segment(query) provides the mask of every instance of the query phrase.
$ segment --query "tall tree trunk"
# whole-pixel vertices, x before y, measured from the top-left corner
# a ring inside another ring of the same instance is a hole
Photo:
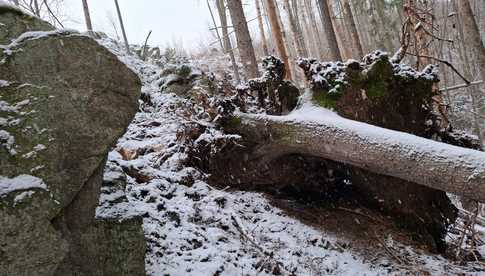
[[[34,6],[34,14],[38,17],[40,17],[40,8],[38,2],[38,0],[34,0],[33,2]]]
[[[461,53],[464,64],[464,72],[467,78],[471,79],[472,75],[470,65],[470,61],[467,53],[472,52],[472,59],[478,64],[481,79],[485,81],[485,50],[479,34],[479,30],[472,14],[471,6],[467,0],[453,1],[453,2],[459,13],[458,21],[463,23],[462,24],[459,29],[459,34],[463,43]],[[485,116],[485,112],[480,113],[479,106],[480,99],[479,90],[474,86],[468,88],[469,93],[472,101],[472,106],[474,121],[474,129],[480,140],[483,148],[485,147],[485,134],[480,125],[481,120],[482,122],[481,116]]]
[[[480,9],[479,15],[480,21],[479,23],[481,32],[482,42],[485,42],[485,1],[479,1],[479,11]]]
[[[213,13],[212,8],[210,4],[209,0],[206,0],[206,3],[212,20],[213,24],[214,31],[216,35],[217,39],[218,40],[222,51],[225,52],[224,48],[223,41],[219,33],[219,29]]]
[[[344,10],[344,16],[345,20],[350,32],[353,46],[355,53],[359,59],[363,57],[363,51],[362,46],[359,35],[354,18],[354,17],[350,4],[349,0],[344,0],[343,4]]]
[[[306,34],[307,40],[308,49],[311,56],[315,58],[319,58],[321,57],[320,53],[320,49],[317,47],[319,46],[316,40],[318,38],[316,38],[318,34],[315,34],[314,28],[312,28],[315,23],[313,21],[312,22],[305,5],[302,13],[302,17],[301,15],[300,18],[303,24],[304,33]],[[302,0],[305,1],[307,0]]]
[[[461,1],[456,1],[458,10],[460,14],[460,18],[463,24],[464,38],[463,44],[469,45],[472,55],[473,55],[473,59],[477,64],[479,68],[481,80],[485,80],[485,48],[480,36],[480,34],[478,26],[473,15],[473,12],[469,0],[459,0]]]
[[[304,51],[308,57],[309,53],[309,49],[307,44],[307,40],[305,40],[304,33],[300,19],[301,15],[300,14],[300,4],[299,6],[300,1],[298,0],[291,0],[291,4],[293,15],[294,15],[296,28],[301,39],[304,50]]]
[[[93,31],[90,14],[88,5],[87,0],[82,0],[84,14],[86,27],[88,31]]]
[[[278,53],[281,59],[285,64],[286,72],[286,76],[288,79],[292,79],[292,73],[290,67],[289,60],[282,34],[282,29],[279,22],[276,7],[274,0],[265,0],[266,2],[267,13],[269,18],[271,28],[275,42],[277,47]]]
[[[220,19],[223,38],[224,50],[224,52],[230,56],[231,62],[233,69],[234,77],[237,83],[241,82],[240,81],[240,77],[238,68],[234,53],[234,52],[228,30],[227,21],[226,9],[225,7],[224,0],[217,0],[217,4],[218,12]]]
[[[281,9],[278,1],[274,0],[275,9],[279,25],[281,28],[281,32],[283,40],[283,43],[285,47],[288,58],[289,63],[288,64],[288,70],[290,70],[289,74],[294,81],[298,81],[298,74],[302,72],[299,71],[295,62],[294,61],[298,55],[296,47],[296,43],[293,36],[290,34],[292,30],[287,30],[285,23],[281,14]]]
[[[237,46],[239,50],[240,57],[246,72],[248,78],[255,78],[259,75],[257,62],[254,49],[248,27],[241,0],[227,0],[228,8],[230,12],[231,18],[234,28],[236,35],[237,42]]]
[[[341,61],[342,59],[339,49],[337,39],[332,22],[330,15],[329,4],[328,0],[318,0],[319,8],[321,13],[321,17],[323,24],[323,26],[327,40],[329,49],[330,56],[329,58],[334,61]]]
[[[263,22],[263,18],[262,16],[260,0],[255,0],[255,4],[257,13],[258,21],[258,25],[261,36],[262,44],[263,48],[263,52],[266,57],[267,55],[268,57],[269,53],[266,36]]]
[[[284,0],[283,3],[288,16],[288,18],[290,25],[290,30],[292,33],[296,48],[297,52],[298,57],[308,57],[308,53],[307,53],[305,44],[301,30],[299,30],[297,20],[294,14],[291,6],[289,0]]]
[[[393,32],[391,26],[392,22],[392,18],[389,17],[391,16],[387,16],[385,11],[386,9],[386,4],[385,0],[373,0],[374,3],[375,1],[375,6],[378,17],[380,21],[381,31],[382,37],[379,39],[382,39],[384,43],[385,49],[387,51],[394,51],[392,32]]]
[[[121,13],[118,2],[118,0],[114,0],[116,8],[119,21],[121,30],[122,30],[122,33],[126,49],[127,52],[130,56],[131,54],[130,47],[128,41],[125,30]]]
[[[314,39],[316,43],[315,47],[316,47],[318,55],[317,57],[322,58],[323,58],[323,46],[322,35],[319,30],[317,26],[317,22],[313,9],[312,0],[304,0],[304,2],[306,13],[309,19],[309,23],[312,28],[312,33],[314,37]]]

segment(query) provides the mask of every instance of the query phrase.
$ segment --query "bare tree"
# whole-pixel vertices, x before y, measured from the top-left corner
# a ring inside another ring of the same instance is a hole
[[[323,24],[323,26],[327,40],[330,54],[330,59],[337,61],[338,60],[342,60],[341,53],[340,53],[336,35],[330,16],[330,8],[328,0],[318,0],[319,8],[321,13],[321,17]]]
[[[228,30],[227,19],[226,9],[225,5],[224,0],[217,0],[217,7],[221,25],[222,32],[223,46],[224,52],[230,56],[231,62],[233,68],[234,76],[235,80],[239,83],[240,81],[240,77],[239,72],[236,61],[230,37]]]
[[[131,53],[128,41],[125,30],[121,13],[118,2],[118,0],[114,0],[117,12],[117,13],[119,20],[120,26],[122,33],[126,49],[127,53],[131,55]]]
[[[246,72],[248,78],[253,78],[258,77],[259,73],[254,49],[248,27],[241,0],[227,0],[228,8],[230,12],[231,18],[232,23],[236,34],[237,46],[239,50],[240,57]]]
[[[91,20],[89,9],[88,5],[87,0],[82,0],[83,6],[84,15],[85,19],[86,27],[88,31],[93,31]]]
[[[284,63],[286,68],[286,77],[291,80],[292,74],[290,67],[288,55],[286,49],[284,40],[282,34],[282,30],[281,26],[279,22],[277,11],[277,7],[275,4],[274,0],[265,0],[268,15],[270,24],[277,49],[278,49],[278,53],[280,57]]]

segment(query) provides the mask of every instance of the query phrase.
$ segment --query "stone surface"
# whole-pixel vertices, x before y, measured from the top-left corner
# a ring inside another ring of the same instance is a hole
[[[115,219],[95,220],[95,210],[98,204],[103,171],[108,151],[123,133],[137,111],[140,83],[138,77],[112,54],[91,38],[73,33],[53,31],[53,27],[42,21],[8,8],[1,8],[0,13],[0,78],[0,131],[4,134],[0,140],[0,175],[7,178],[14,178],[20,175],[30,175],[40,178],[47,185],[47,189],[34,188],[22,196],[25,190],[12,191],[0,197],[0,275],[144,275],[142,250],[135,249],[144,247],[143,233],[140,219],[132,218],[120,223]],[[36,31],[13,43],[9,43],[26,31]],[[138,263],[127,263],[134,260]]]

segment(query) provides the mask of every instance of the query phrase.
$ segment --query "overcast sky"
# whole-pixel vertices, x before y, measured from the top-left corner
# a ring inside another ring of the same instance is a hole
[[[118,0],[123,17],[124,23],[130,43],[134,43],[141,44],[150,30],[153,30],[150,40],[150,44],[163,46],[169,44],[173,45],[175,41],[179,47],[182,42],[184,48],[193,48],[198,46],[201,41],[212,41],[211,35],[208,30],[211,20],[205,0]],[[116,33],[111,22],[115,22],[118,26],[118,22],[114,0],[88,0],[94,30],[106,32],[112,36]],[[64,6],[63,10],[68,19],[64,24],[66,28],[73,28],[84,32],[85,26],[81,0],[64,0]],[[121,32],[118,27],[118,33],[121,37]]]

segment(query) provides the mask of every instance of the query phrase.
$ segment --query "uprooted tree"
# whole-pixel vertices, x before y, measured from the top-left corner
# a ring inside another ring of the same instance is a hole
[[[210,174],[211,183],[244,187],[279,187],[288,186],[325,198],[351,183],[352,191],[363,204],[379,209],[392,216],[404,227],[414,230],[423,241],[440,251],[444,250],[445,245],[443,240],[448,226],[455,220],[458,213],[445,192],[452,193],[485,202],[485,153],[478,151],[479,145],[474,138],[455,131],[450,127],[442,130],[440,122],[444,115],[433,112],[433,84],[439,81],[433,66],[429,66],[421,72],[417,72],[409,67],[391,62],[386,54],[376,53],[365,57],[362,63],[355,61],[344,63],[322,63],[315,60],[301,60],[300,65],[312,86],[300,100],[297,110],[285,116],[253,115],[245,113],[227,114],[221,122],[224,132],[241,135],[242,139],[214,150],[218,143],[199,144],[196,152],[199,166]],[[267,87],[257,86],[256,92],[262,103],[261,95],[278,100],[279,86],[271,82]],[[253,91],[254,85],[247,88]],[[279,102],[272,106],[283,104]],[[275,110],[285,110],[280,107]]]

